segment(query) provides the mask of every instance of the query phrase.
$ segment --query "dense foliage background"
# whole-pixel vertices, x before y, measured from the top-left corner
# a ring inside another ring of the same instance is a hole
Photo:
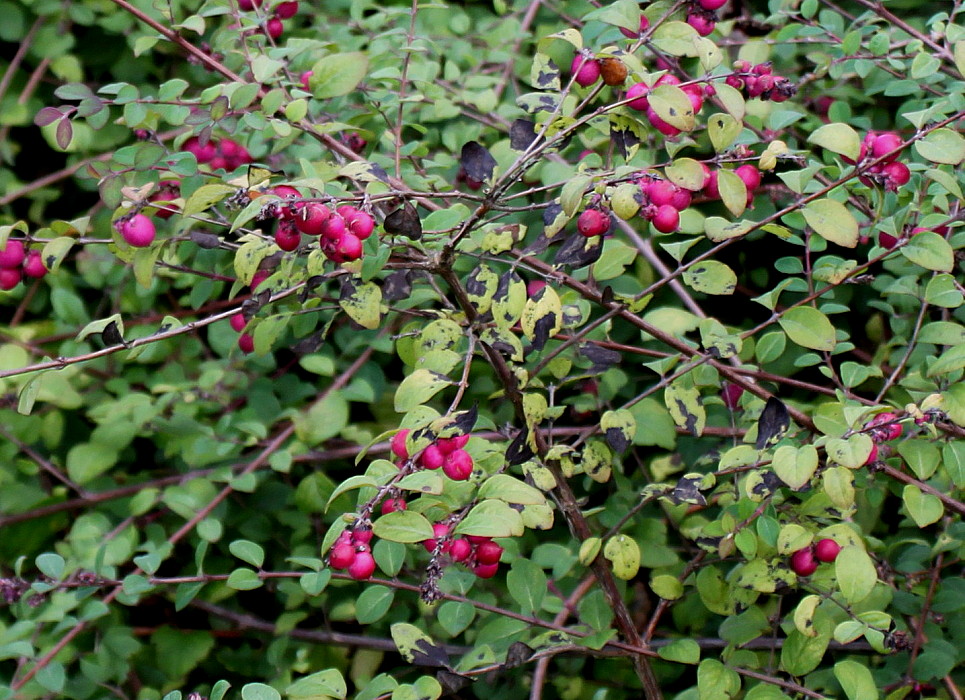
[[[232,2],[228,0],[0,0],[0,426],[0,696],[22,698],[614,698],[959,698],[965,674],[965,584],[962,577],[965,447],[962,188],[965,34],[961,3],[801,0],[669,2],[522,0],[483,2]]]

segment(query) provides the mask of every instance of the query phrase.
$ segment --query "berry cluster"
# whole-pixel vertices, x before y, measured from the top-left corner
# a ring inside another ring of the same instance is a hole
[[[755,191],[760,185],[762,178],[761,172],[755,165],[745,164],[736,168],[734,172],[744,183],[747,194],[746,206],[752,206]],[[719,182],[719,175],[717,170],[711,170],[706,164],[702,164],[704,168],[707,178],[702,189],[703,194],[710,199],[720,199]]]
[[[183,143],[182,149],[195,155],[197,162],[201,164],[207,164],[214,170],[223,168],[230,172],[243,165],[254,162],[246,148],[232,139],[224,138],[219,141],[209,139],[203,143],[198,137],[191,137]]]
[[[867,160],[876,160],[888,155],[883,162],[871,166],[858,178],[862,183],[870,187],[882,184],[887,191],[896,191],[910,180],[911,172],[907,165],[897,160],[899,152],[892,153],[903,146],[903,142],[900,136],[893,132],[877,133],[870,130],[864,138],[859,151],[858,165]],[[856,163],[843,155],[844,160],[852,165]]]
[[[149,196],[149,202],[169,202],[180,197],[180,182],[177,180],[163,180],[158,183],[158,189]],[[169,208],[159,209],[154,213],[157,217],[165,220],[169,218],[176,212]]]
[[[283,203],[275,208],[278,224],[274,237],[276,243],[283,251],[292,251],[298,248],[301,242],[301,234],[319,238],[320,247],[327,257],[337,263],[359,260],[363,254],[363,241],[371,235],[375,228],[374,219],[368,214],[350,205],[342,205],[333,210],[321,202],[301,201],[302,195],[293,186],[281,185],[273,188],[271,193],[283,199]]]
[[[289,0],[280,3],[274,7],[272,16],[267,19],[264,26],[264,33],[276,40],[280,38],[284,30],[284,26],[282,20],[292,18],[298,11],[299,3],[294,0]],[[251,11],[262,5],[264,0],[237,0],[238,8],[243,11]]]
[[[499,562],[504,549],[489,537],[475,536],[468,535],[463,537],[453,538],[450,534],[450,526],[444,523],[435,523],[433,527],[434,537],[423,541],[423,545],[428,552],[434,555],[438,553],[448,556],[453,562],[463,564],[473,572],[478,578],[491,578],[497,573]]]
[[[748,98],[758,98],[780,103],[785,101],[794,95],[798,89],[793,82],[786,78],[772,73],[772,66],[770,62],[761,63],[752,66],[748,61],[740,59],[734,62],[734,72],[725,79],[726,84],[736,89],[744,91]]]
[[[898,414],[891,412],[885,412],[877,415],[869,421],[864,426],[874,443],[871,451],[865,462],[866,466],[876,462],[878,458],[878,443],[891,441],[900,437],[903,432],[903,427],[898,418]]]
[[[790,558],[790,567],[798,576],[809,576],[816,571],[820,562],[829,563],[835,561],[841,549],[840,545],[833,539],[825,538],[810,546],[794,552]]]
[[[350,577],[356,580],[366,580],[375,572],[376,565],[370,546],[373,535],[372,529],[358,526],[350,530],[344,530],[339,536],[329,552],[329,563],[335,570],[346,570]]]
[[[672,233],[678,229],[680,220],[679,213],[689,207],[692,199],[691,192],[657,176],[648,173],[636,181],[640,188],[644,203],[639,212],[640,216],[651,222],[656,229],[663,233]]]
[[[463,449],[469,440],[469,434],[445,438],[438,438],[418,454],[415,460],[416,465],[424,469],[434,470],[441,468],[448,478],[458,481],[468,480],[471,475],[474,465],[471,455]],[[402,467],[410,457],[405,441],[411,430],[403,429],[394,435],[391,441],[391,449],[394,455],[399,458],[398,466]]]
[[[0,249],[0,290],[7,291],[14,289],[20,282],[24,276],[37,279],[45,277],[47,270],[42,261],[40,251],[34,250],[26,251],[21,240],[7,240],[4,247]]]
[[[887,249],[892,249],[902,240],[883,231],[878,233],[878,241],[881,246]],[[913,228],[908,236],[909,238],[925,231],[932,231],[946,238],[951,230],[948,226],[939,226],[931,229],[920,227]]]
[[[627,104],[630,108],[644,112],[653,127],[663,135],[671,137],[679,134],[680,130],[666,122],[660,117],[649,103],[647,96],[653,87],[664,85],[678,86],[686,94],[692,105],[694,114],[699,113],[702,108],[705,96],[710,86],[705,87],[695,83],[681,85],[681,81],[672,74],[667,73],[661,76],[652,87],[643,82],[636,83],[628,89],[625,97],[630,100]]]

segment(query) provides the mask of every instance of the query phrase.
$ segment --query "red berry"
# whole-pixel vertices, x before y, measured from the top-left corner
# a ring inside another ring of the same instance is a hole
[[[449,553],[452,559],[457,562],[463,562],[469,557],[472,551],[472,546],[469,541],[463,538],[459,538],[452,542]]]
[[[468,442],[470,436],[467,434],[465,435],[460,435],[447,438],[439,438],[436,443],[441,451],[445,454],[449,454],[464,447]]]
[[[381,507],[382,516],[392,512],[401,511],[405,511],[407,508],[407,504],[405,500],[400,498],[388,499],[384,501]]]
[[[422,541],[425,548],[429,553],[433,553],[440,539],[444,539],[449,534],[449,526],[443,523],[434,523],[433,528],[434,538]]]
[[[371,541],[374,534],[372,529],[369,527],[358,526],[350,531],[351,542],[355,545],[368,545]]]
[[[714,11],[720,8],[725,4],[726,4],[727,0],[697,0],[698,5],[705,10],[710,11]]]
[[[270,276],[270,272],[266,270],[257,270],[253,276],[250,285],[251,290],[256,290],[260,284],[266,280]]]
[[[279,19],[273,17],[266,22],[265,27],[265,33],[273,39],[277,40],[282,34],[284,30],[283,22]]]
[[[749,164],[744,164],[735,169],[735,173],[744,183],[748,192],[752,192],[757,189],[761,182],[761,174],[756,166]]]
[[[477,577],[485,579],[492,578],[497,573],[498,567],[498,563],[496,564],[477,564],[472,570]]]
[[[672,137],[679,134],[680,130],[663,120],[651,106],[648,106],[645,113],[652,126],[660,133],[666,136]]]
[[[180,193],[180,183],[176,180],[165,180],[159,182],[159,189],[149,197],[149,201],[154,202],[166,202],[172,199],[176,199]],[[158,218],[165,219],[170,218],[175,212],[168,209],[158,209],[155,214]]]
[[[571,74],[573,74],[576,83],[583,87],[588,87],[597,81],[600,76],[600,70],[599,63],[594,59],[580,53],[578,53],[574,58],[571,64]]]
[[[372,233],[375,227],[375,223],[373,219],[368,213],[357,211],[350,217],[346,218],[346,223],[349,231],[361,240],[367,239]]]
[[[666,180],[651,180],[646,187],[646,194],[652,204],[659,206],[669,204],[672,202],[677,189],[672,183]]]
[[[154,241],[156,234],[156,229],[151,219],[143,214],[135,214],[134,216],[118,224],[118,229],[125,241],[133,247],[147,247]]]
[[[814,554],[816,558],[822,562],[834,562],[842,548],[835,540],[826,538],[818,541],[814,548]]]
[[[408,429],[400,429],[391,439],[390,446],[393,453],[398,457],[404,459],[408,459],[409,455],[406,446],[406,440],[411,431]]]
[[[186,140],[182,146],[183,150],[192,153],[195,157],[198,163],[210,163],[213,158],[217,155],[217,150],[216,145],[212,140],[208,140],[203,146],[198,137],[191,137]]]
[[[352,261],[361,258],[363,254],[363,245],[361,241],[358,237],[351,233],[346,232],[340,238],[336,246],[336,252],[346,261]]]
[[[671,233],[677,230],[679,226],[680,215],[678,210],[669,204],[665,204],[658,207],[655,215],[652,220],[653,226],[659,231],[663,233]]]
[[[666,73],[660,76],[655,83],[655,85],[679,85],[682,81],[674,75],[670,73]]]
[[[493,539],[487,536],[483,536],[465,535],[466,538],[471,544],[478,545],[482,543],[491,541]]]
[[[310,91],[310,80],[314,72],[309,70],[310,71],[305,71],[300,74],[299,79],[302,86],[306,91]]]
[[[499,561],[504,550],[501,546],[492,541],[486,541],[476,546],[475,554],[477,562],[484,564],[497,564]]]
[[[294,218],[295,225],[301,232],[311,236],[320,236],[325,228],[326,223],[330,218],[332,214],[330,209],[324,205],[318,202],[309,202],[298,208],[297,212]]]
[[[577,228],[582,235],[589,238],[603,234],[609,229],[610,225],[609,216],[599,209],[591,208],[582,212],[577,221]]]
[[[632,100],[626,104],[630,107],[639,111],[645,111],[649,106],[647,96],[651,88],[641,81],[633,85],[627,90],[626,97]]]
[[[24,246],[22,241],[14,239],[8,239],[5,246],[0,251],[0,268],[11,269],[20,267],[23,263],[26,256]]]
[[[345,569],[353,563],[356,557],[355,547],[346,542],[337,542],[332,548],[329,555],[329,562],[333,569]]]
[[[649,26],[649,21],[647,17],[641,14],[640,21],[640,27],[639,32],[635,33],[632,31],[623,27],[620,27],[620,31],[628,38],[633,39],[639,38],[640,35],[644,33]]]
[[[32,250],[27,253],[27,257],[23,266],[23,274],[28,277],[38,279],[42,278],[47,274],[47,270],[43,263],[40,251]]]
[[[816,571],[818,564],[810,547],[796,551],[793,553],[790,559],[790,565],[792,570],[799,576],[808,576]]]
[[[345,220],[336,213],[328,217],[321,225],[320,232],[323,237],[334,242],[338,242],[347,231]]]
[[[237,343],[242,352],[249,354],[254,351],[254,344],[253,335],[246,333],[242,333],[239,337]]]
[[[237,313],[230,317],[229,322],[233,330],[240,333],[244,329],[247,324],[243,313]]]
[[[450,478],[457,481],[466,480],[471,476],[473,468],[473,459],[465,450],[459,449],[445,456],[442,468],[444,473]]]
[[[772,72],[772,64],[769,62],[762,62],[752,67],[751,70],[754,73],[760,75],[770,75]]]
[[[891,191],[895,191],[900,187],[908,183],[910,179],[911,175],[910,169],[903,163],[898,161],[890,162],[883,166],[882,171],[886,178],[885,188]]]
[[[885,412],[877,415],[866,424],[866,427],[878,428],[871,432],[872,439],[876,441],[888,441],[896,439],[902,435],[903,429],[901,423],[897,422],[898,418],[897,414],[890,412]]]
[[[354,580],[364,580],[369,578],[374,572],[376,568],[376,563],[371,553],[367,551],[356,552],[355,560],[348,566],[348,573]]]
[[[901,138],[898,134],[891,132],[885,132],[875,136],[871,149],[871,156],[876,159],[881,157],[890,152],[903,147],[903,142]],[[888,158],[886,162],[894,162],[900,153],[896,152]]]
[[[881,246],[889,250],[894,248],[898,244],[899,239],[891,235],[884,232],[879,232],[878,237],[878,241]]]
[[[296,208],[290,203],[301,198],[300,192],[294,187],[287,185],[279,185],[272,188],[271,193],[284,201],[279,205],[278,216],[281,218],[290,218],[294,219],[296,212]]]
[[[419,461],[423,468],[433,470],[438,469],[443,466],[445,459],[445,455],[436,444],[431,444],[423,451]]]
[[[695,29],[700,36],[707,36],[713,32],[716,25],[714,21],[703,14],[693,13],[688,15],[686,22]]]
[[[274,9],[275,16],[280,19],[287,19],[292,17],[297,13],[299,5],[297,1],[286,1],[278,4]]]
[[[541,290],[545,287],[547,283],[542,280],[532,280],[527,283],[527,297],[533,297]]]
[[[677,188],[670,202],[671,206],[680,211],[687,209],[690,205],[692,198],[691,192],[682,188]]]
[[[702,189],[705,196],[711,199],[720,199],[720,195],[718,187],[718,172],[715,170],[709,171],[709,175],[705,184]]]
[[[299,247],[301,240],[301,235],[295,224],[290,220],[285,219],[280,221],[274,235],[274,239],[277,246],[284,251],[294,251]]]
[[[738,404],[740,398],[744,392],[744,389],[738,385],[729,383],[725,383],[722,392],[722,397],[725,404],[731,411],[735,410]]]
[[[0,268],[0,290],[9,291],[15,288],[20,282],[22,278],[22,273],[20,269],[4,268]]]
[[[864,464],[868,465],[872,464],[876,462],[878,457],[878,448],[876,444],[873,444],[870,452]]]
[[[260,7],[264,0],[237,0],[237,4],[242,11],[251,11],[256,7]]]

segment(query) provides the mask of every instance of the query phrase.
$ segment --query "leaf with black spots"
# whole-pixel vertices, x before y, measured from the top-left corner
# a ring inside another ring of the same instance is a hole
[[[534,650],[526,644],[522,642],[515,642],[509,648],[507,652],[506,659],[503,665],[503,669],[510,669],[524,664],[532,657]]]
[[[554,265],[568,265],[575,269],[587,266],[597,261],[601,257],[603,246],[602,236],[587,238],[579,234],[576,234],[567,239],[558,251],[554,260]]]
[[[415,207],[410,204],[406,203],[386,216],[383,225],[384,230],[389,234],[394,235],[402,235],[414,240],[420,239],[422,235],[422,224]]]
[[[586,372],[590,374],[601,374],[611,367],[620,363],[622,356],[619,352],[590,343],[584,343],[579,346],[579,354],[592,362],[592,366]]]
[[[116,321],[111,321],[104,329],[101,333],[101,337],[106,346],[127,345],[120,332]]]
[[[468,299],[478,314],[485,314],[491,310],[492,303],[500,282],[498,275],[487,264],[483,263],[475,267],[466,280],[465,287]]]
[[[700,474],[689,474],[681,478],[674,487],[672,492],[668,495],[670,499],[674,504],[679,505],[684,503],[698,505],[702,506],[706,504],[706,498],[700,492],[705,476]]]
[[[214,249],[219,247],[221,243],[220,237],[214,234],[202,231],[192,230],[190,234],[190,240],[201,248],[204,249]]]
[[[560,70],[553,60],[546,54],[541,52],[537,52],[534,58],[530,71],[530,82],[537,88],[543,90],[560,90]]]
[[[537,135],[534,122],[529,120],[519,118],[514,121],[510,129],[510,145],[512,149],[519,151],[525,151],[535,140]]]
[[[524,430],[520,430],[507,448],[506,453],[506,459],[509,466],[513,466],[526,462],[533,457],[534,454],[529,445],[528,431]]]
[[[399,270],[388,275],[383,282],[382,289],[383,299],[389,302],[398,301],[409,297],[412,290],[412,285],[411,272],[407,270]]]
[[[434,644],[431,638],[415,626],[407,623],[396,623],[391,626],[391,635],[399,652],[407,662],[415,665],[446,668],[450,669],[448,654],[440,647]]]
[[[759,419],[756,446],[759,451],[779,442],[790,426],[790,416],[786,405],[778,399],[772,396],[768,399]]]
[[[632,413],[625,409],[606,411],[601,418],[600,425],[608,444],[617,452],[625,452],[631,444],[636,433],[636,421]]]
[[[546,285],[539,294],[527,300],[520,320],[520,324],[524,334],[533,344],[537,351],[541,350],[549,339],[561,330],[562,309],[559,297],[552,287]]]
[[[310,277],[306,280],[298,298],[301,303],[305,303],[312,295],[312,292],[327,281],[325,276],[321,275],[315,275]]]
[[[445,416],[436,420],[429,426],[433,439],[442,437],[445,438],[470,434],[476,423],[478,416],[478,407],[475,403],[472,408]]]
[[[496,325],[501,328],[510,328],[518,322],[522,314],[527,300],[526,285],[521,278],[513,269],[501,274],[492,302],[491,312]]]
[[[460,163],[468,178],[481,182],[485,182],[491,179],[497,163],[487,149],[476,141],[470,141],[463,145],[460,157]]]
[[[292,352],[298,356],[302,356],[312,354],[321,349],[324,344],[324,333],[314,333],[294,344],[291,348]]]
[[[442,687],[443,693],[447,696],[454,695],[471,683],[473,679],[469,677],[444,669],[437,673],[436,678]]]
[[[665,388],[665,404],[677,426],[685,429],[694,436],[700,436],[703,432],[706,422],[706,411],[701,402],[699,390],[694,387],[685,386],[679,383],[673,383]]]

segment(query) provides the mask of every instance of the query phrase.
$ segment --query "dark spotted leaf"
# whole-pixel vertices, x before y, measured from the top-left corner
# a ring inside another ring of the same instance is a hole
[[[406,203],[386,216],[383,225],[385,231],[390,234],[395,235],[402,235],[414,240],[418,240],[422,235],[422,224],[415,207],[410,204]]]
[[[506,459],[509,466],[521,464],[532,458],[533,453],[529,446],[528,433],[526,430],[520,430],[508,447],[506,451]]]
[[[522,642],[516,642],[512,644],[507,652],[506,659],[503,665],[503,669],[510,669],[521,665],[525,663],[532,657],[534,650],[529,646]]]
[[[606,411],[601,418],[600,424],[607,442],[616,452],[624,452],[632,443],[636,430],[636,421],[631,412],[625,409]]]
[[[512,149],[520,151],[524,151],[535,141],[536,137],[535,123],[530,120],[519,118],[514,121],[510,129],[510,144]]]
[[[190,234],[190,240],[201,248],[206,249],[213,249],[219,247],[221,243],[221,239],[217,235],[199,230],[192,230]]]
[[[790,425],[790,416],[786,405],[775,397],[769,397],[758,421],[758,431],[756,443],[756,448],[760,450],[776,443],[783,437]]]
[[[619,352],[590,343],[586,343],[579,346],[579,354],[592,362],[592,366],[586,371],[590,374],[601,374],[611,367],[620,363],[622,357]]]
[[[413,625],[405,623],[396,623],[391,626],[391,635],[399,652],[407,662],[415,665],[446,668],[450,668],[448,654],[440,647],[434,644],[431,638]]]
[[[575,269],[587,266],[595,262],[600,258],[603,247],[602,237],[598,236],[591,238],[587,238],[579,234],[575,234],[566,240],[554,258],[554,265],[568,265]]]
[[[409,297],[412,290],[412,275],[410,271],[406,270],[399,270],[388,275],[383,283],[382,288],[383,299],[389,302],[398,301]]]
[[[471,141],[463,145],[460,157],[460,164],[468,177],[479,182],[485,182],[491,179],[496,165],[496,161],[486,148],[477,142]]]
[[[101,333],[101,337],[106,346],[126,345],[116,321],[111,321],[104,329]]]

